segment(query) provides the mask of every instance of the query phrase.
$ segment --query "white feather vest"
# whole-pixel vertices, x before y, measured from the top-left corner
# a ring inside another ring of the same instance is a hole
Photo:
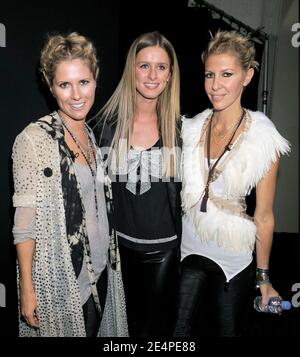
[[[253,251],[256,233],[256,227],[251,217],[247,216],[244,211],[245,197],[267,173],[271,164],[279,156],[286,153],[290,150],[288,142],[279,134],[274,125],[263,113],[247,110],[245,127],[232,149],[217,167],[217,176],[222,174],[224,185],[224,194],[216,196],[210,191],[207,206],[207,212],[200,212],[199,206],[206,182],[207,176],[204,163],[204,131],[212,112],[210,108],[190,119],[183,118],[182,134],[183,144],[183,175],[182,204],[184,212],[196,231],[198,239],[207,241],[215,239],[218,245],[227,250],[243,252]]]

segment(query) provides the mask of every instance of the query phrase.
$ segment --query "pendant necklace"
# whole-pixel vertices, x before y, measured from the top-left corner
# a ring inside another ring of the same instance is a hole
[[[86,133],[88,138],[88,148],[87,152],[82,148],[82,144],[80,144],[79,140],[71,130],[63,119],[61,119],[63,125],[65,129],[66,129],[73,141],[77,146],[88,166],[91,173],[93,179],[94,193],[96,215],[97,221],[98,219],[98,208],[97,193],[96,186],[97,166],[97,161],[94,148],[90,136],[86,127],[85,128]],[[92,160],[95,164],[95,170],[93,169],[92,164]],[[75,153],[75,158],[79,157],[79,153]]]
[[[208,175],[206,184],[203,193],[200,209],[201,212],[207,212],[207,203],[209,196],[209,186],[213,179],[213,178],[215,171],[217,165],[226,152],[231,150],[230,146],[233,139],[238,129],[244,118],[245,114],[245,110],[243,109],[242,115],[237,123],[235,129],[230,138],[225,146],[223,151],[219,157],[216,160],[212,166],[210,160],[211,143],[212,121],[213,116],[211,117],[210,122],[208,127],[207,142],[207,149],[208,171]]]

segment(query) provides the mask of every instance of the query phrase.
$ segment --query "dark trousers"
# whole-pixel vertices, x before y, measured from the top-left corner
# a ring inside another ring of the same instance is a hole
[[[83,306],[83,310],[84,318],[86,333],[86,337],[97,337],[98,330],[100,326],[101,319],[95,305],[94,300],[92,294]],[[105,306],[105,302],[107,293],[107,268],[101,273],[101,274],[97,282],[97,289],[99,297],[101,309],[103,313],[103,311]]]
[[[174,337],[183,337],[216,336],[220,337],[231,336],[241,336],[246,333],[247,321],[247,313],[250,311],[253,286],[253,266],[251,264],[227,283],[225,276],[222,270],[216,263],[209,259],[198,255],[189,255],[181,263],[180,283],[177,304],[177,318]]]
[[[178,281],[179,255],[179,248],[177,247],[168,250],[144,251],[139,251],[120,245],[121,262],[126,301],[129,332],[129,337],[144,337],[171,336],[174,328],[175,316],[175,300]]]

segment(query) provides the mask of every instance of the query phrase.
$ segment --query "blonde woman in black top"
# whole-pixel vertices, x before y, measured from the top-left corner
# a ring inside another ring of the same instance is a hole
[[[134,41],[129,49],[123,74],[115,91],[100,113],[101,118],[95,131],[99,136],[102,153],[112,180],[112,206],[111,223],[117,234],[120,247],[122,271],[126,296],[129,330],[129,335],[143,337],[166,336],[171,335],[174,315],[174,297],[176,287],[179,256],[180,220],[180,183],[176,182],[178,173],[177,132],[179,117],[179,69],[174,48],[168,40],[155,30],[140,36]]]

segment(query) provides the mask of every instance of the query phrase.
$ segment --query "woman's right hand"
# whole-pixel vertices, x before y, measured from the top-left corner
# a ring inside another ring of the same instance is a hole
[[[28,325],[32,327],[38,328],[39,326],[39,321],[37,313],[37,307],[36,296],[35,292],[33,288],[29,289],[22,289],[22,287],[20,292],[21,296],[20,306],[21,310],[21,314],[23,318]]]

